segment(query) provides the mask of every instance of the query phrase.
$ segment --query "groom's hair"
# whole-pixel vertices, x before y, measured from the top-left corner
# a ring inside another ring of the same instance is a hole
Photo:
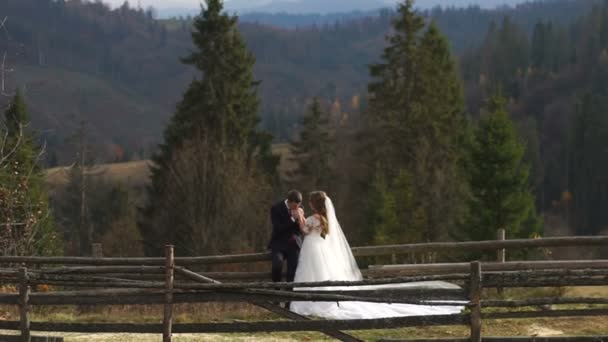
[[[287,194],[287,199],[289,202],[296,203],[301,203],[303,199],[303,197],[301,193],[299,191],[295,190],[290,190]]]

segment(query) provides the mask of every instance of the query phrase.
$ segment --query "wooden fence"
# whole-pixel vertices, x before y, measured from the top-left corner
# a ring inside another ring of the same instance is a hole
[[[30,341],[31,331],[110,333],[157,333],[163,335],[163,341],[170,341],[173,333],[248,333],[278,331],[318,331],[342,341],[361,341],[355,336],[342,331],[348,331],[436,325],[466,325],[470,327],[470,341],[497,340],[481,336],[482,320],[494,319],[579,316],[608,316],[608,307],[546,310],[533,310],[541,305],[608,304],[608,298],[538,298],[515,300],[485,300],[482,289],[523,287],[608,286],[608,260],[546,261],[505,261],[503,249],[573,246],[608,246],[608,236],[447,243],[417,244],[352,248],[356,256],[377,256],[417,252],[473,250],[497,250],[497,261],[443,264],[394,265],[372,266],[365,270],[366,279],[355,282],[280,283],[256,280],[261,277],[269,280],[269,274],[248,272],[194,272],[193,267],[204,265],[269,261],[267,253],[236,255],[180,258],[173,255],[173,247],[167,245],[164,258],[38,257],[0,257],[0,264],[10,266],[0,269],[0,282],[17,286],[20,292],[0,294],[0,304],[19,306],[20,321],[0,321],[0,329],[20,330],[22,341]],[[462,314],[350,320],[313,320],[288,311],[272,303],[289,301],[358,301],[431,305],[453,305],[467,307]],[[124,305],[164,304],[163,324],[101,323],[68,323],[30,322],[31,306],[64,305]],[[291,320],[283,321],[173,324],[173,304],[200,302],[249,302]],[[458,284],[461,288],[449,289],[397,288],[315,291],[309,288],[334,286],[347,287],[365,285],[396,284],[440,280]],[[41,293],[31,292],[29,287],[41,284],[58,286],[62,291]],[[608,339],[601,336],[571,338],[575,341]],[[503,308],[502,311],[482,311],[481,308]],[[294,287],[308,289],[292,291]],[[532,308],[526,311],[520,311],[524,307]]]

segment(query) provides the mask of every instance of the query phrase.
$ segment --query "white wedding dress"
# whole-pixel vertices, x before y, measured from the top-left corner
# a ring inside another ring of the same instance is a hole
[[[313,216],[306,219],[304,241],[301,248],[300,256],[295,278],[295,283],[308,282],[335,281],[357,281],[363,278],[336,217],[332,201],[327,197],[325,202],[328,214],[329,233],[324,239],[321,235],[321,223],[317,217]],[[441,315],[457,314],[461,312],[463,306],[439,306],[404,304],[396,304],[349,301],[345,302],[291,302],[290,310],[301,315],[314,316],[331,319],[365,319],[410,316]],[[295,288],[294,290],[324,291],[331,290],[370,290],[384,288],[460,288],[456,285],[438,281],[397,284],[379,285],[312,288]]]

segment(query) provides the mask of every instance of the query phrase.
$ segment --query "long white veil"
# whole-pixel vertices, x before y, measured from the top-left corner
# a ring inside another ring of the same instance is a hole
[[[319,236],[315,235],[305,238],[296,275],[295,282],[334,281],[357,281],[363,278],[337,218],[334,206],[330,198],[326,197],[325,201],[329,231],[324,240]],[[290,310],[302,315],[322,317],[332,319],[363,319],[393,317],[455,314],[461,312],[462,306],[443,306],[378,303],[356,301],[324,302],[309,302],[295,301],[291,303]],[[371,290],[391,288],[459,288],[453,284],[438,282],[411,282],[400,284],[344,286],[335,286],[308,288],[295,288],[294,290],[322,291],[341,290]]]
[[[327,245],[330,257],[328,261],[331,263],[331,268],[334,273],[335,280],[353,281],[362,280],[362,275],[354,257],[348,242],[342,230],[336,215],[334,206],[330,198],[326,196],[325,203],[327,214],[329,233],[326,237]]]

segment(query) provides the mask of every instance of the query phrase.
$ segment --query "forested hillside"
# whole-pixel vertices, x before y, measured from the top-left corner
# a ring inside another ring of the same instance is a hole
[[[100,2],[41,0],[8,0],[0,3],[0,17],[6,17],[6,34],[0,38],[0,51],[7,51],[6,65],[15,71],[7,74],[7,87],[24,86],[33,115],[35,127],[44,132],[49,144],[51,159],[62,164],[71,162],[68,138],[76,131],[82,119],[89,123],[91,140],[102,147],[97,154],[106,161],[147,157],[159,139],[161,128],[173,111],[179,95],[194,75],[192,70],[178,61],[193,47],[190,39],[191,21],[158,21],[153,19],[153,12],[127,6],[112,11]],[[274,133],[276,139],[284,141],[292,136],[307,103],[315,96],[321,97],[326,104],[333,103],[337,111],[357,112],[365,97],[365,89],[368,78],[367,66],[379,58],[393,13],[385,11],[369,18],[346,20],[317,27],[308,27],[290,30],[252,23],[240,23],[241,32],[257,60],[254,72],[257,79],[261,80],[260,91],[262,99],[261,116],[265,127]],[[558,0],[490,11],[477,8],[428,11],[447,35],[455,52],[479,45],[492,20],[499,22],[507,14],[526,32],[530,33],[538,18],[560,23],[569,23],[590,9],[591,1]],[[285,16],[288,20],[296,22],[296,16]]]
[[[562,24],[548,20],[538,20],[530,33],[511,19],[507,18],[490,26],[480,48],[465,53],[461,63],[470,112],[475,115],[479,107],[491,91],[498,88],[510,99],[509,107],[528,145],[527,159],[533,164],[532,175],[539,208],[561,214],[578,233],[595,234],[608,228],[608,217],[601,207],[605,205],[608,192],[606,154],[608,125],[605,98],[608,79],[608,4],[603,3],[570,24]]]

